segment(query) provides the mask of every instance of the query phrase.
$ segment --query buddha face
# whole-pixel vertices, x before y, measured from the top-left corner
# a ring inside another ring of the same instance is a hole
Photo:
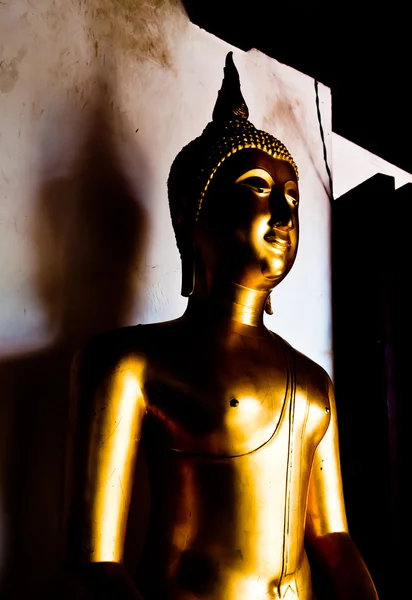
[[[286,276],[295,261],[298,245],[298,208],[299,194],[295,171],[287,161],[277,159],[258,149],[244,149],[225,160],[214,176],[205,197],[194,235],[198,265],[209,280],[227,280],[257,290],[270,290]]]

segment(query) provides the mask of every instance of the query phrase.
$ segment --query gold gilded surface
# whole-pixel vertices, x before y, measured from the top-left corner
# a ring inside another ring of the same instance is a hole
[[[102,335],[78,355],[73,380],[74,395],[80,397],[87,391],[95,406],[89,435],[87,479],[84,494],[84,562],[110,566],[101,572],[114,587],[112,598],[141,598],[148,600],[239,600],[298,599],[377,600],[377,594],[365,563],[348,532],[341,478],[336,410],[331,381],[324,370],[265,327],[262,316],[271,290],[287,276],[297,255],[299,234],[297,173],[292,163],[258,148],[244,148],[227,158],[215,173],[205,194],[199,220],[173,220],[183,263],[183,290],[193,286],[184,315],[173,321],[122,329]],[[122,562],[130,503],[138,448],[146,458],[150,506],[145,543],[135,575],[135,589],[120,583],[128,578]],[[182,172],[182,195],[187,190]]]

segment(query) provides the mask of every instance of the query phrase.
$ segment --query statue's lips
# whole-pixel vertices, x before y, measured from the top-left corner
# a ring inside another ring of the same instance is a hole
[[[277,235],[273,234],[269,234],[265,236],[264,235],[264,240],[272,246],[277,247],[283,250],[288,250],[291,246],[290,242],[281,238]]]

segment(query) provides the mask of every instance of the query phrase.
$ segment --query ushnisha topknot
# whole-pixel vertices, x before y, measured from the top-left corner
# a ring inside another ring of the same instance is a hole
[[[212,120],[206,127],[201,135],[192,141],[181,150],[172,164],[168,180],[168,193],[172,222],[175,229],[183,222],[195,224],[199,218],[205,194],[217,170],[226,159],[240,150],[248,148],[257,148],[276,158],[284,160],[291,164],[298,179],[298,169],[290,153],[282,142],[266,132],[256,129],[248,119],[249,111],[241,92],[239,75],[233,60],[233,53],[229,52],[226,57],[223,80],[213,112]],[[179,247],[178,234],[177,241]]]

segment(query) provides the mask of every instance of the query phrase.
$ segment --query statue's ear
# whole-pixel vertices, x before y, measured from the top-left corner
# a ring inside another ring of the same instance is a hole
[[[179,248],[181,257],[182,271],[182,275],[181,294],[183,297],[187,297],[191,296],[194,290],[195,280],[195,245],[192,236],[187,235],[183,235],[179,241]]]
[[[271,295],[269,294],[266,301],[264,309],[267,314],[269,315],[273,315],[273,310],[271,300]]]
[[[182,274],[181,295],[185,297],[191,296],[194,290],[195,278],[195,248],[193,236],[193,232],[195,223],[195,216],[193,213],[193,203],[188,195],[182,192],[179,196],[178,210],[175,213],[173,219],[173,225],[175,232],[176,239],[181,258]]]

